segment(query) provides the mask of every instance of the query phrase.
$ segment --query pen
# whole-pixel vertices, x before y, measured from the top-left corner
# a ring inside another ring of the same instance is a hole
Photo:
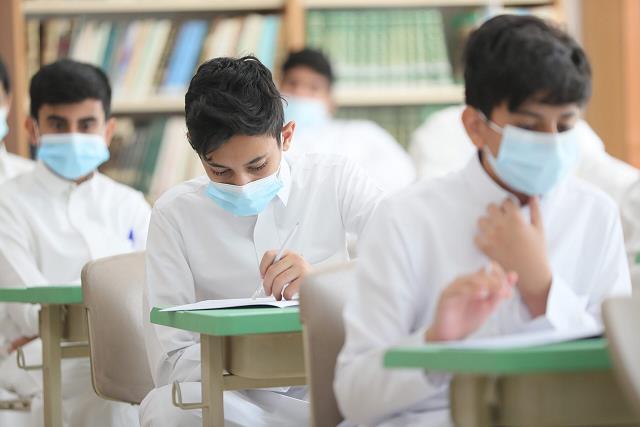
[[[299,223],[298,221],[285,240],[271,265],[272,265],[279,261],[282,257],[290,242],[296,233],[299,227]],[[256,299],[263,291],[263,284],[261,281],[252,296],[252,299]]]

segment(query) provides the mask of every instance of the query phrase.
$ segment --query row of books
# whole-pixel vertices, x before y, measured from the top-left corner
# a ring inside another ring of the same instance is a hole
[[[184,117],[180,116],[155,118],[150,120],[135,122],[131,119],[118,119],[115,135],[110,146],[111,158],[101,167],[101,171],[115,180],[142,191],[151,200],[157,199],[162,193],[176,184],[203,174],[203,168],[198,157],[191,147],[186,137],[186,127]]]
[[[273,69],[280,38],[281,17],[277,15],[248,14],[243,16],[218,16],[211,21],[202,19],[179,21],[164,19],[148,19],[123,21],[70,19],[31,20],[27,23],[29,72],[32,74],[42,65],[63,57],[67,57],[97,65],[107,72],[113,85],[115,98],[146,99],[153,95],[182,97],[198,65],[208,59],[220,56],[234,56],[254,54],[266,65]]]
[[[186,137],[186,126],[183,116],[173,116],[139,120],[127,118],[118,119],[115,134],[110,146],[111,159],[100,168],[102,172],[116,180],[139,190],[146,194],[149,200],[155,200],[166,190],[179,183],[205,173],[200,160],[191,147]],[[351,108],[339,110],[338,117],[345,119],[369,119],[375,121],[389,132],[401,144],[406,147],[413,131],[432,113],[443,106],[405,106],[399,107],[364,108]]]
[[[307,44],[322,50],[331,57],[337,76],[337,86],[348,87],[391,85],[404,86],[447,84],[452,82],[452,72],[447,48],[444,23],[440,9],[435,8],[417,9],[368,10],[318,10],[310,11],[307,16]]]

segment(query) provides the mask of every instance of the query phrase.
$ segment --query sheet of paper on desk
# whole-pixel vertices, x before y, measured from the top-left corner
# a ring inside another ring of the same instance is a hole
[[[299,300],[286,300],[278,301],[271,297],[266,297],[264,298],[258,298],[254,299],[250,298],[228,299],[212,300],[208,300],[195,303],[162,309],[162,312],[184,311],[205,310],[216,309],[235,308],[252,307],[256,308],[265,307],[272,307],[281,308],[297,306],[299,305]]]
[[[551,329],[534,331],[501,336],[482,338],[478,338],[460,341],[453,341],[436,345],[440,347],[466,349],[499,349],[522,348],[546,345],[577,340],[602,335],[604,329],[600,328],[587,329],[568,331],[560,331]]]

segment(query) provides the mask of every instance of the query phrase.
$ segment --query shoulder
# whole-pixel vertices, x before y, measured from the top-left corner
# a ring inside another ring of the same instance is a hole
[[[110,196],[114,201],[121,203],[136,203],[143,202],[148,205],[144,197],[143,193],[124,184],[120,183],[105,175],[97,172],[94,178],[96,181],[96,185],[101,193],[102,193],[106,196]]]
[[[614,200],[606,193],[590,183],[572,175],[562,187],[557,197],[561,198],[563,204],[566,204],[567,208],[579,209],[585,211],[598,218],[619,218],[618,206]]]
[[[177,185],[171,188],[162,194],[154,204],[154,211],[160,211],[165,213],[169,213],[177,207],[175,206],[182,206],[195,198],[199,199],[204,197],[204,190],[210,181],[207,176],[203,175]]]

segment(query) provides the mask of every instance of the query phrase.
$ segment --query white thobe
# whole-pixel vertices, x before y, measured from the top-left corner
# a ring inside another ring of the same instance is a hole
[[[0,142],[0,183],[10,179],[22,173],[32,170],[35,162],[8,152],[4,144]]]
[[[391,193],[406,187],[414,181],[416,176],[414,164],[407,152],[402,148],[388,132],[373,122],[364,120],[346,120],[334,119],[317,126],[311,127],[297,126],[290,150],[291,154],[312,153],[322,153],[337,154],[345,156],[357,163],[366,171],[376,184],[386,192]]]
[[[426,330],[432,322],[439,297],[444,288],[460,276],[472,273],[487,265],[489,260],[474,244],[478,221],[490,203],[501,203],[509,195],[489,177],[475,156],[464,169],[432,182],[420,183],[382,202],[371,221],[359,248],[357,298],[348,302],[344,313],[346,341],[338,360],[334,387],[341,410],[351,423],[363,425],[404,425],[402,419],[408,418],[417,425],[427,425],[448,406],[448,382],[445,376],[418,370],[388,370],[383,367],[383,353],[393,345],[418,345],[423,343]],[[600,305],[607,296],[630,294],[630,283],[619,216],[615,203],[606,195],[589,184],[571,176],[540,201],[549,260],[553,276],[546,313],[535,321],[559,329],[589,327],[600,323]],[[511,299],[502,303],[473,336],[492,336],[516,332],[533,320],[516,291]],[[522,207],[524,218],[531,217],[527,207]]]
[[[154,206],[150,227],[147,254],[146,307],[168,307],[209,299],[250,297],[260,282],[259,264],[266,250],[278,249],[296,224],[300,225],[288,249],[301,255],[313,266],[342,262],[348,259],[345,234],[349,232],[359,236],[383,193],[356,164],[343,157],[318,154],[308,154],[303,156],[286,157],[279,172],[284,186],[263,212],[256,216],[238,217],[223,209],[207,196],[206,189],[209,181],[206,176],[181,184],[163,195]],[[146,333],[147,349],[157,388],[147,396],[141,406],[141,422],[143,426],[166,425],[166,420],[183,425],[200,425],[200,411],[183,411],[171,405],[170,384],[174,381],[186,382],[183,386],[191,400],[199,400],[200,362],[199,335],[148,323]],[[302,397],[304,390],[294,388],[287,393],[259,390],[225,393],[225,416],[227,425],[275,426],[306,425],[308,418],[308,404]]]
[[[79,283],[82,266],[89,261],[104,257],[145,248],[150,209],[142,194],[97,173],[88,180],[79,185],[58,176],[41,163],[37,163],[33,170],[4,183],[0,189],[0,286],[8,287]],[[76,359],[63,362],[63,382],[64,414],[67,425],[77,426],[89,424],[102,426],[127,425],[135,421],[135,411],[127,406],[101,400],[92,392],[88,359]],[[38,305],[20,304],[2,304],[0,308],[0,333],[10,341],[22,336],[38,335]],[[8,389],[24,396],[35,396],[41,391],[41,371],[26,372],[18,369],[13,354],[0,365],[0,388]],[[37,340],[23,347],[29,364],[40,364],[40,342]],[[39,424],[41,415],[34,412],[34,420]],[[129,413],[128,418],[119,412]]]

